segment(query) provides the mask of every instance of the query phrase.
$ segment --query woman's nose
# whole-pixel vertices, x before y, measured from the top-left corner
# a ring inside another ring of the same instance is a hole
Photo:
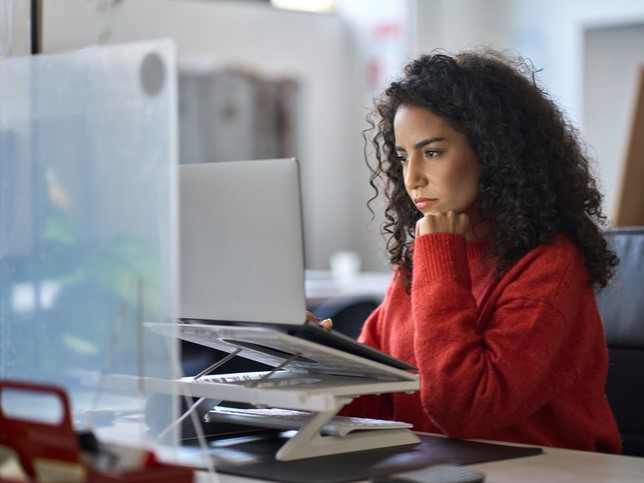
[[[410,156],[406,164],[403,168],[404,180],[406,188],[410,191],[423,186],[426,184],[426,178],[423,173],[419,164],[415,157]]]

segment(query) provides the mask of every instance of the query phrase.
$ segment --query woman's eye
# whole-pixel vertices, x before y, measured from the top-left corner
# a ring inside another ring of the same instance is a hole
[[[406,163],[407,159],[407,156],[400,154],[398,154],[397,157],[398,161],[402,164]]]
[[[437,156],[441,153],[439,151],[433,150],[429,150],[425,152],[425,155],[430,158],[438,157]]]

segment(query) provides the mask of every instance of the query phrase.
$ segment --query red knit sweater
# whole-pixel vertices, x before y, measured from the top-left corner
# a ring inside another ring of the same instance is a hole
[[[553,243],[534,248],[499,279],[495,275],[495,262],[484,255],[488,246],[486,242],[466,242],[464,235],[431,234],[418,237],[414,247],[414,273],[411,295],[405,291],[401,274],[396,271],[382,303],[365,323],[359,340],[420,368],[420,390],[412,395],[402,393],[360,397],[342,413],[411,422],[416,431],[440,433],[457,438],[477,438],[607,452],[619,452],[621,444],[616,424],[604,392],[607,372],[607,352],[602,324],[583,258],[573,243],[566,236],[558,236]]]

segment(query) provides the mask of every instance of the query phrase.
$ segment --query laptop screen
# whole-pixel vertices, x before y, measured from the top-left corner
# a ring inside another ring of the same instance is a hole
[[[206,320],[216,322],[242,322],[294,325],[304,324],[306,311],[304,272],[303,235],[298,162],[294,158],[179,165],[180,289],[178,318]]]

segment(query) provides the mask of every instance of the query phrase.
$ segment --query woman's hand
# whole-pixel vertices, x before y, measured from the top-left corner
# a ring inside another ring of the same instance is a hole
[[[427,214],[417,221],[415,233],[417,237],[421,235],[432,233],[452,233],[465,235],[469,229],[470,225],[468,214],[462,213],[456,213],[452,210],[445,213],[435,213]]]
[[[332,328],[333,324],[332,320],[327,318],[328,319],[317,319],[311,312],[307,311],[306,313],[306,317],[308,321],[314,322],[326,328]]]

